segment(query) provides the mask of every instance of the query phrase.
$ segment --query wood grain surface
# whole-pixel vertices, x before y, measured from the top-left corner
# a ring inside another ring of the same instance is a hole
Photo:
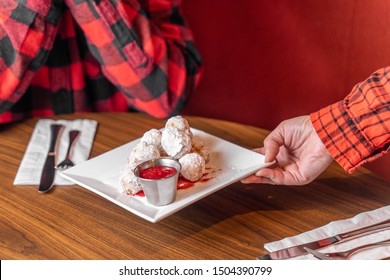
[[[0,126],[0,152],[1,158],[0,181],[0,259],[179,259],[252,259],[266,252],[263,244],[322,226],[334,220],[349,218],[359,213],[387,205],[390,200],[390,184],[363,168],[350,176],[334,163],[316,180],[307,186],[293,187],[254,184],[246,185],[237,182],[187,207],[157,223],[150,223],[107,200],[79,186],[56,186],[47,194],[39,194],[36,186],[14,186],[13,181],[37,120],[32,119],[24,122]],[[166,120],[160,120],[136,113],[92,114],[56,116],[56,119],[90,118],[99,122],[91,157],[99,155],[142,136],[144,132],[152,128],[161,128]],[[250,149],[260,147],[268,131],[245,125],[213,119],[185,116],[191,126]]]

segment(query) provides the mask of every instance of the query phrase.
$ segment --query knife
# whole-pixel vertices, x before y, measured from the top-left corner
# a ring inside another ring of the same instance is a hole
[[[390,219],[384,221],[365,227],[351,231],[339,234],[334,236],[311,242],[290,247],[269,253],[262,256],[257,257],[256,259],[261,260],[279,260],[288,259],[294,257],[309,254],[305,248],[313,249],[314,250],[328,246],[335,243],[340,242],[367,235],[385,229],[390,229]]]
[[[63,125],[56,124],[52,124],[50,127],[50,131],[51,135],[50,144],[45,163],[44,164],[41,176],[38,192],[43,193],[48,191],[52,188],[54,180],[55,174],[55,166],[56,152],[57,140],[60,133],[62,131]]]

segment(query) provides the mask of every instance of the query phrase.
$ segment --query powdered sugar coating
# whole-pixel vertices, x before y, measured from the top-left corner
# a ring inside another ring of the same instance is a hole
[[[131,152],[128,159],[128,165],[132,168],[134,169],[137,165],[145,161],[159,158],[161,155],[159,150],[156,146],[152,145],[148,145],[147,143],[140,141],[134,148]]]
[[[205,162],[204,158],[200,155],[196,153],[189,153],[180,158],[179,161],[182,166],[182,169],[180,174],[186,179],[192,181],[197,181],[202,178],[203,175],[205,171]]]
[[[192,140],[193,135],[188,122],[186,119],[181,116],[176,116],[169,118],[166,123],[165,128],[169,130],[172,129],[178,130],[183,132],[189,136]]]
[[[183,131],[175,128],[171,128],[169,129],[165,129],[162,133],[161,143],[162,147],[167,154],[173,158],[178,159],[191,151],[192,145],[191,137]]]
[[[120,183],[125,193],[132,195],[134,195],[140,191],[142,190],[142,188],[140,184],[131,167],[127,165],[125,169],[123,171],[120,177]]]
[[[192,145],[191,153],[196,153],[202,156],[207,164],[208,160],[209,162],[210,156],[210,152],[206,145],[202,142],[193,142]]]
[[[142,138],[141,137],[141,142],[145,142],[146,144],[155,146],[160,149],[161,149],[161,141],[162,133],[160,130],[156,129],[150,129],[149,131],[145,132]]]

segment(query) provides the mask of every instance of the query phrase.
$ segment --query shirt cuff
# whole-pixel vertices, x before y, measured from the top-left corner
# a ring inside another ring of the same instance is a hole
[[[383,153],[375,153],[375,148],[360,130],[358,127],[350,117],[345,109],[344,101],[340,101],[311,114],[309,115],[314,128],[320,138],[331,155],[338,164],[347,171],[351,173],[364,164],[372,161],[381,156]]]

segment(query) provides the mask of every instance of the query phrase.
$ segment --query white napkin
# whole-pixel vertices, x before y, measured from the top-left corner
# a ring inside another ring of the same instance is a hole
[[[58,146],[56,164],[60,163],[65,157],[68,148],[69,140],[68,132],[71,130],[79,130],[80,134],[76,140],[71,160],[73,161],[75,165],[87,160],[90,154],[97,126],[97,121],[86,119],[79,119],[70,121],[66,120],[60,120],[40,119],[36,124],[25,153],[23,157],[14,181],[14,185],[37,185],[39,184],[42,171],[49,147],[50,141],[50,125],[54,123],[61,124],[65,126],[61,133]],[[54,182],[55,185],[75,185],[70,181],[57,174],[62,171],[57,170]]]
[[[360,228],[368,226],[390,219],[390,206],[386,206],[375,210],[361,213],[352,218],[343,220],[334,221],[322,227],[294,236],[285,238],[281,240],[265,244],[264,248],[271,252],[297,245],[303,244],[354,230]],[[386,230],[363,236],[358,238],[343,242],[337,245],[333,245],[320,249],[316,250],[324,253],[328,252],[343,251],[366,244],[390,239],[390,230]],[[372,260],[388,258],[390,257],[390,246],[384,246],[362,251],[352,255],[351,259],[357,259]],[[316,259],[312,255],[308,254],[309,255],[299,256],[291,259],[297,260],[300,259]]]

